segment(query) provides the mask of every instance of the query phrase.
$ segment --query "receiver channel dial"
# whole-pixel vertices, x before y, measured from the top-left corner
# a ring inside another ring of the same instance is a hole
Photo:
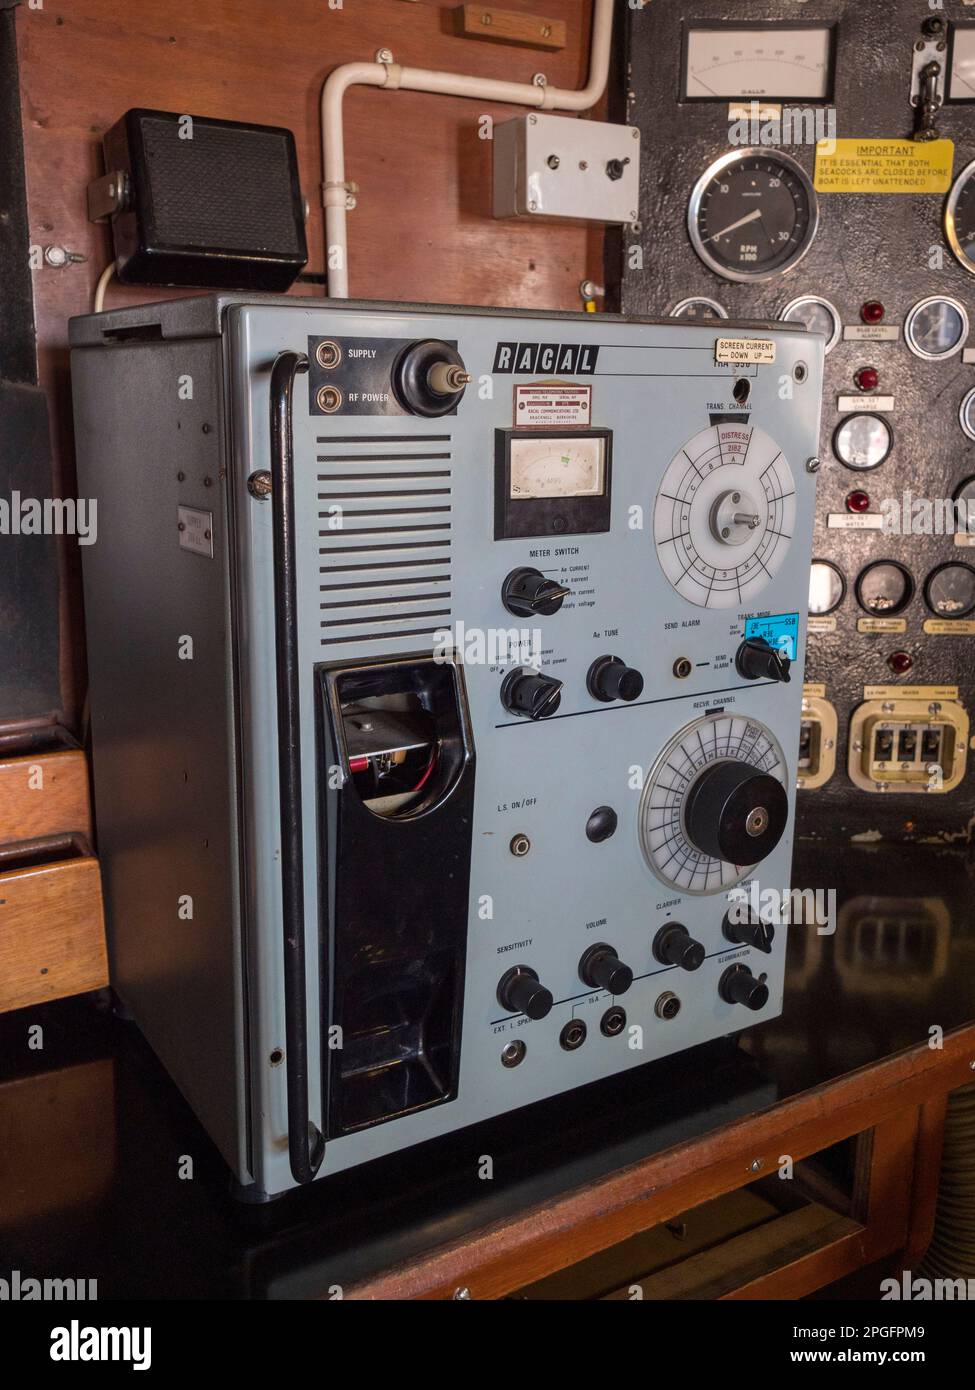
[[[689,894],[712,895],[736,884],[776,847],[788,822],[787,767],[781,747],[769,729],[744,715],[718,712],[699,718],[675,735],[658,757],[645,784],[639,811],[639,837],[645,860],[656,876],[668,886]]]

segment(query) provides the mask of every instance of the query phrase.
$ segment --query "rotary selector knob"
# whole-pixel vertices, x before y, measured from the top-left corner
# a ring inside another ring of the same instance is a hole
[[[688,971],[697,970],[703,963],[706,953],[703,944],[693,939],[685,926],[678,923],[668,923],[658,931],[653,943],[653,955],[662,964],[676,966]]]
[[[790,659],[770,645],[763,637],[746,638],[740,645],[736,654],[735,663],[738,674],[749,681],[761,679],[785,682],[790,682]]]
[[[769,998],[769,991],[767,985],[753,974],[747,966],[740,964],[734,964],[725,971],[719,982],[719,994],[722,1000],[729,1004],[739,1004],[753,1011],[758,1011],[765,1007]]]
[[[684,811],[687,838],[697,850],[715,859],[738,865],[754,865],[769,855],[781,839],[788,821],[788,797],[783,785],[778,779],[746,762],[733,759],[713,763],[700,773],[687,794]]]
[[[633,981],[633,970],[618,958],[613,947],[604,943],[596,943],[588,948],[581,958],[579,966],[579,975],[584,984],[590,987],[603,989],[613,995],[620,995],[629,989]]]
[[[733,944],[747,945],[766,953],[771,953],[775,932],[774,926],[749,913],[745,921],[735,921],[731,913],[727,912],[722,923],[722,935]]]
[[[501,596],[504,607],[514,615],[524,617],[555,615],[561,608],[565,598],[571,591],[534,568],[520,567],[510,572],[503,582]]]
[[[612,702],[618,700],[628,702],[638,699],[644,689],[644,678],[638,670],[629,667],[617,656],[605,656],[597,659],[590,668],[587,677],[587,687],[593,698],[603,702]]]
[[[499,983],[497,991],[498,1002],[506,1012],[524,1014],[533,1021],[538,1021],[546,1017],[551,1010],[554,1002],[552,993],[540,983],[536,972],[528,966],[519,965],[506,972]]]
[[[559,708],[563,682],[531,670],[517,669],[508,673],[502,684],[501,699],[504,706],[510,713],[536,721],[553,715]]]

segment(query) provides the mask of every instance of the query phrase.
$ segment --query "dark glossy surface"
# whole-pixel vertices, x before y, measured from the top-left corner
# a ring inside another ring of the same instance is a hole
[[[0,1267],[23,1276],[97,1278],[99,1297],[278,1297],[320,1295],[463,1234],[893,1053],[925,1042],[932,1027],[951,1031],[975,1019],[975,924],[972,919],[973,862],[961,851],[817,846],[796,854],[796,885],[837,890],[837,930],[831,937],[800,926],[791,930],[785,1013],[780,1020],[601,1084],[327,1181],[265,1207],[243,1207],[229,1196],[229,1173],[136,1030],[89,997],[6,1016],[0,1022]],[[43,1025],[43,1050],[28,1048],[28,1028]],[[493,1158],[493,1180],[478,1177],[483,1155]],[[194,1177],[179,1176],[188,1156]]]

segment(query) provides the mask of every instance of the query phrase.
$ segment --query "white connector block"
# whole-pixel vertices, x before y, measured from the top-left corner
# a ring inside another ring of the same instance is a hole
[[[631,223],[638,220],[640,133],[636,127],[537,113],[531,113],[494,126],[494,217],[542,217],[606,223]]]

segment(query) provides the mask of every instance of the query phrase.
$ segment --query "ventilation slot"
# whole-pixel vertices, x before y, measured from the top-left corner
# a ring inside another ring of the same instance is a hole
[[[452,470],[450,435],[396,436],[319,437],[317,505],[320,563],[321,642],[327,648],[405,641],[422,646],[451,624]]]

